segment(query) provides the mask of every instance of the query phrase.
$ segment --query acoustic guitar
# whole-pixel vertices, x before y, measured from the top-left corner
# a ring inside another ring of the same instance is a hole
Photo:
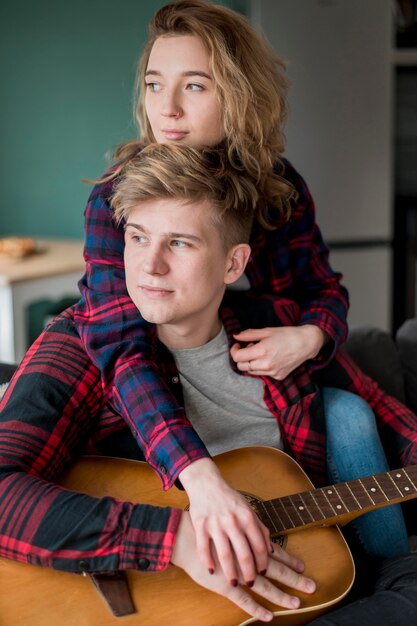
[[[337,527],[370,510],[390,504],[398,503],[417,496],[417,465],[316,490],[297,463],[284,453],[268,447],[251,447],[220,454],[215,460],[224,477],[247,497],[261,519],[289,552],[303,559],[306,565],[305,573],[317,582],[317,590],[313,595],[300,594],[301,607],[294,611],[264,602],[274,611],[274,625],[293,626],[307,623],[319,614],[331,609],[346,596],[354,580],[354,565],[345,540]],[[88,577],[0,559],[0,626],[145,626],[242,626],[259,622],[251,618],[229,601],[197,585],[181,570],[172,566],[160,573],[127,571],[128,582],[136,613],[122,617],[115,617]],[[102,457],[83,457],[63,476],[61,484],[68,488],[96,496],[110,495],[127,500],[163,506],[187,507],[186,494],[174,488],[163,493],[158,478],[146,464],[134,461]]]

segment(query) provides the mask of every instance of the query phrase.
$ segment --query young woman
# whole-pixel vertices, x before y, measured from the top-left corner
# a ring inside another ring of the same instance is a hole
[[[101,371],[105,390],[112,407],[126,419],[145,455],[167,490],[178,478],[190,497],[192,518],[203,563],[211,572],[215,566],[210,547],[214,542],[227,579],[236,581],[238,564],[248,580],[265,566],[269,542],[265,530],[254,518],[247,524],[248,508],[217,475],[207,451],[183,411],[157,373],[153,361],[146,323],[139,317],[126,292],[123,261],[124,233],[113,221],[109,204],[113,185],[125,163],[149,142],[175,142],[197,147],[223,145],[233,165],[246,171],[256,183],[262,198],[251,237],[252,257],[243,281],[236,287],[258,293],[277,294],[297,302],[300,308],[299,324],[282,328],[248,329],[238,335],[231,355],[240,370],[281,380],[307,360],[313,372],[329,363],[346,336],[347,293],[328,261],[328,252],[315,221],[314,206],[305,182],[283,157],[287,82],[282,62],[242,16],[223,7],[199,0],[183,0],[159,9],[149,27],[149,37],[138,68],[136,117],[140,131],[139,139],[121,145],[116,154],[116,164],[93,189],[86,210],[86,273],[80,284],[82,298],[75,311],[76,326],[90,358]],[[372,411],[361,399],[339,390],[323,390],[327,420],[336,450],[329,446],[331,477],[348,478],[338,466],[346,457],[336,426],[343,422],[347,429],[343,435],[356,451],[348,426],[354,424],[358,440],[363,444],[363,424],[372,425],[376,452],[364,471],[374,473],[388,468],[376,431]],[[399,421],[392,418],[393,405],[384,404],[378,416],[397,432],[411,433],[412,417],[401,407]],[[395,516],[397,543],[394,548],[388,536],[384,540],[388,553],[406,551],[407,539],[401,515],[393,510],[377,514]],[[373,386],[362,385],[363,394],[378,414],[381,392],[364,392]],[[376,538],[371,530],[367,538]]]

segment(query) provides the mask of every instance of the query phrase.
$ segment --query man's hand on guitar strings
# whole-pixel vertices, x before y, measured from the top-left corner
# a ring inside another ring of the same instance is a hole
[[[236,586],[240,571],[248,586],[252,586],[258,573],[262,573],[267,569],[268,557],[271,547],[269,530],[264,526],[249,505],[244,497],[226,482],[214,462],[208,458],[203,458],[192,463],[179,475],[190,501],[190,514],[195,533],[198,553],[201,562],[211,574],[220,566],[226,578],[232,586]],[[218,563],[214,557],[214,550],[218,556]]]
[[[171,558],[171,562],[175,565],[182,568],[194,581],[206,588],[227,598],[248,614],[260,621],[268,622],[272,620],[273,616],[272,612],[265,608],[246,588],[240,571],[237,586],[231,586],[224,574],[215,554],[214,559],[217,566],[212,576],[199,560],[195,533],[189,513],[184,512],[178,529],[175,543]],[[303,566],[302,562],[290,555],[278,546],[274,546],[273,553],[268,554],[266,575],[256,574],[252,589],[260,598],[289,609],[297,609],[300,605],[299,597],[286,593],[273,583],[277,582],[300,592],[311,593],[315,592],[315,583],[301,573]]]

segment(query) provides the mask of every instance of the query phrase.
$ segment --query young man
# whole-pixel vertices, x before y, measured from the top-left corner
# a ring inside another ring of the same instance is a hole
[[[68,571],[103,572],[128,569],[163,570],[171,562],[185,569],[197,582],[225,596],[259,619],[270,620],[271,613],[245,591],[244,581],[263,598],[293,609],[299,605],[299,598],[280,589],[280,584],[308,593],[315,591],[314,582],[302,575],[303,564],[278,547],[271,548],[268,533],[241,496],[225,483],[209,457],[196,460],[197,471],[206,477],[207,499],[216,484],[222,485],[234,506],[243,509],[249,529],[255,536],[254,543],[233,546],[243,554],[242,574],[238,571],[229,545],[222,560],[231,562],[230,573],[218,564],[215,551],[206,546],[213,570],[201,565],[196,534],[188,512],[125,502],[109,498],[93,498],[63,489],[55,483],[69,463],[83,453],[140,458],[139,450],[123,419],[108,408],[98,371],[88,359],[72,321],[71,309],[57,318],[30,349],[2,400],[0,419],[0,553],[2,557]],[[247,241],[257,199],[256,187],[227,164],[222,153],[158,145],[144,149],[126,172],[115,196],[119,216],[126,220],[126,276],[133,301],[154,326],[155,360],[175,384],[173,353],[211,344],[223,328],[218,311],[227,285],[235,281],[243,271],[250,253]],[[268,437],[272,432],[279,448],[279,438],[275,420],[269,415]],[[257,553],[254,566],[251,552],[249,565],[244,562],[253,545]],[[187,487],[187,470],[180,476]]]
[[[179,474],[196,512],[191,524],[189,513],[121,502],[108,498],[95,499],[66,491],[54,484],[70,461],[84,453],[101,453],[138,458],[138,448],[124,421],[107,407],[99,374],[84,352],[68,311],[56,320],[29,351],[5,396],[0,417],[0,556],[70,571],[103,571],[129,569],[161,570],[173,561],[203,585],[222,594],[261,620],[272,616],[242,589],[243,581],[264,598],[289,607],[298,607],[298,599],[271,585],[263,575],[301,591],[312,592],[315,584],[301,575],[302,564],[275,547],[273,555],[262,556],[269,547],[268,534],[237,492],[225,484],[209,456],[198,457]],[[320,397],[306,369],[302,367],[285,381],[261,380],[247,373],[239,375],[228,355],[241,324],[250,325],[253,319],[285,324],[298,313],[292,302],[277,300],[249,301],[244,294],[225,293],[225,289],[240,277],[251,254],[247,242],[257,199],[256,189],[225,162],[224,155],[215,151],[198,152],[189,148],[159,145],[146,148],[128,166],[113,198],[117,218],[126,223],[125,267],[127,284],[132,303],[151,324],[154,336],[152,360],[180,399],[183,395],[190,419],[211,453],[256,443],[288,448],[319,476],[323,462],[319,453],[324,444]],[[235,531],[230,541],[211,521],[213,516],[199,517],[199,499],[219,507],[212,493],[221,491],[231,504],[228,514]],[[246,519],[246,533],[237,524],[235,518]],[[210,542],[214,542],[222,566],[217,561]],[[239,555],[240,575],[233,554]],[[147,437],[145,418],[141,437]],[[140,393],[146,395],[146,378]],[[207,567],[200,567],[200,555]]]

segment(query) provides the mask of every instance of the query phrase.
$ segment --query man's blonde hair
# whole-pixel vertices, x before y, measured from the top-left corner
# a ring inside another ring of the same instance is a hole
[[[259,195],[253,181],[243,172],[235,169],[229,162],[225,150],[210,148],[200,150],[184,145],[154,143],[147,146],[138,154],[126,163],[114,187],[111,202],[117,223],[126,221],[131,211],[143,202],[151,199],[170,198],[182,200],[191,203],[207,200],[210,204],[210,218],[219,231],[226,250],[235,244],[248,242]]]

